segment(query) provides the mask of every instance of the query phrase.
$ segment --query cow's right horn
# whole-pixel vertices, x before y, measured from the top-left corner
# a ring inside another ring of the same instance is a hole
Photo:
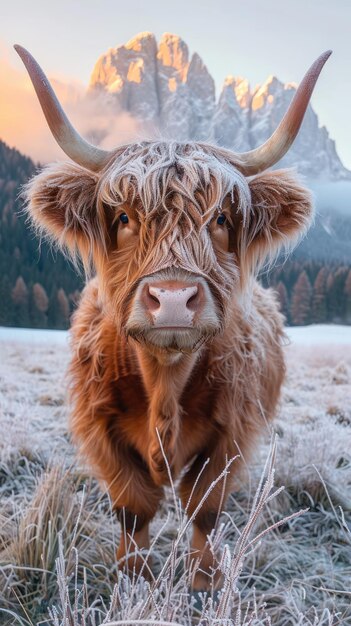
[[[319,56],[304,76],[285,115],[275,131],[269,139],[262,145],[248,152],[236,155],[239,169],[247,176],[253,175],[272,166],[280,160],[286,153],[296,137],[302,122],[314,88],[321,71],[325,63],[331,54],[331,51],[327,51]]]
[[[101,170],[114,153],[97,148],[83,139],[71,124],[63,110],[46,76],[40,66],[29,52],[19,45],[13,46],[21,58],[29,74],[51,132],[59,145],[69,158],[78,164],[90,170],[95,171]]]

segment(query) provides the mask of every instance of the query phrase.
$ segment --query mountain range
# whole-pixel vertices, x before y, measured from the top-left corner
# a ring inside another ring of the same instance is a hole
[[[237,151],[249,150],[263,143],[274,131],[287,109],[296,91],[295,84],[281,82],[277,77],[271,76],[262,84],[252,89],[247,79],[231,75],[227,76],[218,99],[215,93],[215,83],[205,64],[196,52],[190,56],[187,44],[177,35],[165,33],[158,44],[153,33],[145,32],[139,34],[126,44],[110,49],[99,58],[92,72],[87,97],[106,96],[107,106],[112,107],[116,113],[126,112],[141,122],[150,132],[179,140],[208,140]],[[344,167],[337,153],[335,144],[325,127],[319,125],[318,116],[309,104],[299,135],[288,153],[276,167],[296,167],[307,179],[335,181],[351,180],[351,172]]]

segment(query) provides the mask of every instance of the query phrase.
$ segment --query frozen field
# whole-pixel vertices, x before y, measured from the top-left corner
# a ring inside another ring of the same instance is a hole
[[[335,325],[312,325],[301,327],[291,327],[286,329],[287,334],[292,344],[301,345],[351,345],[351,326]],[[0,341],[7,341],[17,340],[21,342],[26,342],[54,344],[59,344],[64,345],[67,341],[68,332],[62,331],[40,330],[0,327]]]
[[[323,346],[327,345],[334,346],[351,346],[351,326],[335,325],[309,325],[311,326],[297,327],[291,327],[287,328],[287,334],[290,340],[293,345],[302,345],[306,346],[316,345]]]
[[[117,525],[110,512],[108,498],[76,463],[67,428],[65,369],[70,358],[66,332],[0,328],[0,624],[53,624],[57,626],[95,625],[120,620],[127,625],[132,619],[189,626],[197,619],[207,626],[318,625],[351,624],[351,327],[328,326],[287,329],[291,344],[286,347],[288,374],[275,427],[278,437],[274,485],[286,489],[263,507],[253,532],[257,535],[274,522],[303,508],[309,511],[272,530],[258,542],[255,551],[248,550],[234,573],[236,541],[249,521],[254,492],[270,447],[271,433],[267,433],[243,476],[238,492],[230,501],[217,541],[223,546],[227,544],[227,571],[232,571],[234,584],[225,611],[216,598],[188,598],[186,573],[181,573],[181,560],[167,565],[171,542],[176,540],[179,524],[171,494],[151,527],[156,541],[153,549],[156,572],[166,566],[164,577],[150,588],[147,583],[121,578],[118,585],[114,561]],[[186,552],[186,535],[178,545]]]

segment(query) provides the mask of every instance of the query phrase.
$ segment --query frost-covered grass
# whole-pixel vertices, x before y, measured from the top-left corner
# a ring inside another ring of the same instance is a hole
[[[64,373],[68,358],[66,343],[47,336],[38,340],[34,331],[30,338],[8,337],[0,341],[0,624],[48,624],[56,626],[91,626],[116,622],[189,625],[199,623],[211,626],[318,625],[351,624],[351,354],[348,345],[292,345],[286,348],[289,368],[280,411],[274,427],[278,435],[277,450],[269,431],[246,468],[216,531],[210,539],[214,548],[220,547],[223,553],[221,564],[224,581],[223,591],[206,594],[189,594],[190,573],[186,564],[190,535],[188,524],[170,490],[151,527],[153,564],[151,583],[137,577],[131,579],[116,570],[115,553],[119,531],[107,495],[76,461],[68,436]],[[286,489],[275,493],[282,484]]]

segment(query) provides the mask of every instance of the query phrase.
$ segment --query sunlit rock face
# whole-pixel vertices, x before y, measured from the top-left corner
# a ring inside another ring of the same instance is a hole
[[[188,47],[180,37],[169,33],[164,34],[158,46],[152,33],[141,33],[126,44],[110,50],[100,58],[96,64],[91,77],[89,90],[91,94],[104,91],[109,98],[109,102],[113,101],[117,111],[126,111],[146,122],[154,122],[156,127],[166,136],[184,140],[191,138],[211,140],[211,123],[215,107],[215,87],[214,82],[202,60],[196,53],[190,58]]]
[[[117,111],[127,111],[131,114],[148,122],[158,122],[159,114],[159,105],[157,81],[157,64],[156,60],[157,50],[157,44],[153,34],[145,32],[140,34],[126,44],[110,50],[99,58],[94,68],[90,82],[90,93],[103,90],[110,96],[116,107]]]
[[[273,132],[287,110],[296,90],[296,85],[284,84],[272,75],[260,86],[252,90],[247,80],[238,76],[227,76],[220,94],[216,103],[214,81],[197,52],[190,56],[187,44],[177,35],[165,33],[158,45],[153,34],[145,32],[138,35],[126,44],[110,50],[98,59],[92,74],[89,89],[89,96],[105,94],[107,105],[117,112],[125,111],[140,121],[150,133],[180,140],[192,139],[210,141],[237,151],[249,150],[263,143]],[[291,149],[276,167],[296,167],[302,174],[313,179],[336,180],[351,179],[351,174],[342,164],[336,152],[335,142],[330,139],[327,129],[319,126],[318,117],[309,105],[301,129]]]
[[[160,127],[167,137],[178,137],[180,141],[191,137],[191,107],[189,95],[186,82],[189,65],[189,53],[187,45],[178,37],[171,34],[165,33],[160,41],[157,53],[158,86],[158,90],[160,109]]]

